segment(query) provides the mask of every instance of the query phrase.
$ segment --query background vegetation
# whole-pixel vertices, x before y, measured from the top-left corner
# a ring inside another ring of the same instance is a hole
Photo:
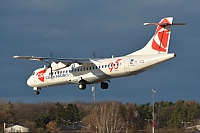
[[[0,99],[0,132],[3,132],[3,123],[5,123],[9,126],[11,124],[18,124],[29,128],[32,133],[58,132],[62,132],[72,130],[78,130],[82,132],[110,133],[125,132],[133,133],[134,132],[151,132],[152,106],[150,103],[143,104],[129,103],[123,103],[115,101],[106,101],[95,103],[87,103],[78,101],[73,103],[11,103],[4,99]],[[155,103],[155,128],[157,133],[162,132],[174,133],[185,132],[193,132],[196,130],[187,128],[200,124],[200,104],[195,101],[186,101],[180,100],[174,103],[167,101],[161,101]]]

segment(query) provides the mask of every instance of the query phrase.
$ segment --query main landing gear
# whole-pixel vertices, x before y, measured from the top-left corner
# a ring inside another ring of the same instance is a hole
[[[108,87],[108,83],[106,82],[101,82],[101,88],[103,89],[107,89]]]
[[[86,83],[80,83],[79,82],[78,87],[80,90],[85,90],[86,88]]]
[[[78,88],[81,90],[85,90],[86,88],[86,81],[82,80],[78,83]],[[107,89],[108,87],[108,83],[106,82],[101,82],[101,85],[100,85],[102,89]]]
[[[78,84],[78,88],[81,90],[85,90],[86,88],[86,81],[81,78],[81,79]]]

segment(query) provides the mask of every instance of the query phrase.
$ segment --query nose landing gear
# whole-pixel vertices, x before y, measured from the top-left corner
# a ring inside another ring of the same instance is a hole
[[[39,95],[41,93],[39,91],[35,91],[35,95]]]
[[[35,95],[39,95],[41,93],[38,91],[42,89],[39,87],[34,87],[33,90],[35,91]]]

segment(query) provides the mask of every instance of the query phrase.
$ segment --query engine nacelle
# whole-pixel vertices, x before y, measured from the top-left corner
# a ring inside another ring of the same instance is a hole
[[[66,67],[66,65],[64,63],[60,62],[58,63],[52,62],[51,65],[52,70],[54,71],[59,70]]]

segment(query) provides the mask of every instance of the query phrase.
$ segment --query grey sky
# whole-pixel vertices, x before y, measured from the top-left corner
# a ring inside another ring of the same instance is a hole
[[[194,0],[190,1],[186,0],[170,0],[166,1],[154,0],[98,0],[42,0],[0,0],[0,49],[1,89],[0,97],[9,99],[14,102],[18,101],[27,102],[35,102],[52,101],[69,102],[78,100],[87,102],[92,100],[91,89],[92,85],[88,85],[86,91],[80,91],[76,85],[69,85],[44,89],[41,91],[41,95],[35,96],[31,88],[26,85],[26,80],[33,71],[39,67],[43,67],[44,63],[22,60],[14,60],[11,56],[18,55],[24,55],[47,56],[52,52],[54,57],[65,57],[82,58],[93,57],[93,52],[95,52],[97,57],[111,57],[111,55],[119,56],[128,54],[141,48],[146,44],[154,33],[156,27],[147,26],[143,26],[143,22],[158,22],[162,17],[174,16],[174,22],[187,22],[188,26],[180,26],[172,27],[172,31],[169,52],[175,52],[177,57],[154,68],[138,75],[134,76],[111,80],[108,90],[101,90],[98,83],[94,86],[97,88],[97,101],[108,100],[115,100],[125,102],[135,102],[140,103],[151,102],[151,88],[157,89],[156,100],[160,101],[162,100],[175,101],[179,99],[200,101],[199,95],[200,91],[199,87],[200,83],[199,69],[200,65],[199,59],[200,55],[200,38],[199,27],[200,19],[199,15],[200,9],[200,0]]]

